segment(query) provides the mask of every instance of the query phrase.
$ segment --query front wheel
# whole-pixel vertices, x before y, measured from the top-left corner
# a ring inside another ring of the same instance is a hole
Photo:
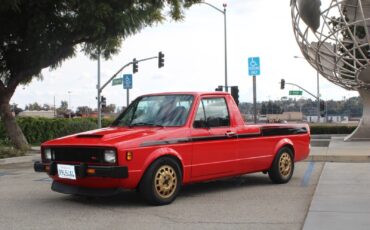
[[[177,162],[171,158],[167,157],[164,157],[157,160],[151,164],[145,173],[140,183],[139,188],[140,193],[144,200],[151,204],[156,205],[165,205],[171,203],[176,197],[180,190],[182,182],[181,170]]]
[[[291,149],[287,147],[284,147],[279,150],[273,162],[271,167],[268,172],[270,178],[274,183],[281,184],[289,182],[293,174],[294,170],[294,163],[293,154]]]

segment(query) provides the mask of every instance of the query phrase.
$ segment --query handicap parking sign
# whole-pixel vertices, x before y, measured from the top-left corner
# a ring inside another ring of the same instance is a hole
[[[249,57],[248,60],[248,71],[250,76],[253,76],[260,75],[260,58],[258,57]]]
[[[123,77],[123,88],[126,89],[132,89],[133,82],[132,79],[132,74],[124,74]]]

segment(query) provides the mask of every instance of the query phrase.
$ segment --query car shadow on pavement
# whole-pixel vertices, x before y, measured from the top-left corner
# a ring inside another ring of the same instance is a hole
[[[180,192],[179,196],[180,200],[182,198],[198,196],[203,195],[209,193],[214,193],[240,189],[257,186],[259,187],[264,186],[273,186],[267,175],[259,174],[249,174],[241,176],[230,178],[215,180],[204,182],[196,183],[184,186]],[[114,196],[104,197],[91,197],[71,195],[67,195],[61,199],[65,201],[71,202],[76,204],[77,203],[84,205],[88,205],[106,207],[121,207],[123,206],[128,208],[133,207],[131,208],[143,207],[148,206],[141,198],[138,191],[132,190],[134,191],[125,191],[119,194]]]
[[[248,187],[259,186],[259,187],[264,186],[271,186],[273,185],[271,181],[268,176],[260,173],[256,174],[252,174],[244,175],[236,177],[222,179],[205,182],[196,183],[184,186],[179,196],[194,196],[201,195],[207,193],[211,193],[230,190],[243,189]]]

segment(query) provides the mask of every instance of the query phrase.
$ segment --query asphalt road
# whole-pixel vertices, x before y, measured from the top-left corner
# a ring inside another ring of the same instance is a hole
[[[116,197],[88,199],[80,197],[55,193],[50,190],[51,182],[44,173],[34,173],[31,164],[13,164],[0,166],[0,229],[124,229],[250,229],[292,229],[297,230],[302,228],[306,216],[323,167],[324,163],[302,162],[297,164],[292,180],[288,184],[280,185],[272,184],[267,175],[260,173],[245,175],[240,177],[195,184],[184,187],[178,198],[171,205],[156,207],[146,205],[135,191],[126,192]]]

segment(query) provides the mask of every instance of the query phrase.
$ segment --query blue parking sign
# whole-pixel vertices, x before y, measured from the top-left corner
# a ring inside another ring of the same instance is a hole
[[[248,71],[250,76],[253,76],[260,75],[260,58],[258,57],[249,57],[248,60]]]
[[[124,74],[123,77],[123,88],[126,89],[132,89],[133,85],[133,83],[132,74]]]

